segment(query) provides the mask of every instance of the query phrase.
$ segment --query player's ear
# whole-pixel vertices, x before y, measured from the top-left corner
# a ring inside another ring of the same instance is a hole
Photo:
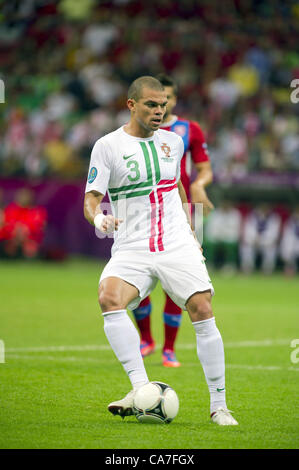
[[[134,99],[128,99],[127,101],[127,105],[130,111],[134,110],[135,106],[135,102],[136,103]]]

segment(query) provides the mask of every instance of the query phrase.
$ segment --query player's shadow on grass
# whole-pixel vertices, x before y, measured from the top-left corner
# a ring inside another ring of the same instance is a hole
[[[181,428],[197,431],[211,432],[220,431],[218,432],[228,431],[234,434],[242,434],[245,432],[238,426],[222,426],[216,425],[208,420],[209,418],[196,421],[195,420],[193,424],[188,421],[175,420],[171,423],[141,423],[131,417],[130,419],[126,418],[117,423],[110,422],[114,425],[122,430],[125,429],[122,427],[127,425],[134,426],[139,426],[140,430],[144,429],[159,429],[169,431],[173,428],[177,429]]]

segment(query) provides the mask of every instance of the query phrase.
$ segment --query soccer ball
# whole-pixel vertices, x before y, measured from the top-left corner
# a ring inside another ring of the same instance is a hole
[[[168,385],[164,383],[154,381],[156,382],[151,382],[139,388],[135,394],[133,401],[133,411],[138,421],[145,423],[170,423],[177,415],[179,408],[179,400],[175,391]]]

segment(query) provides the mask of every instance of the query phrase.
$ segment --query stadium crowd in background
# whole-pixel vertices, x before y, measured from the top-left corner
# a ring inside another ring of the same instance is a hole
[[[295,275],[298,271],[299,265],[299,205],[295,206],[288,214],[280,211],[273,205],[262,201],[255,206],[244,208],[229,200],[223,200],[219,206],[209,215],[204,224],[203,247],[207,265],[212,268],[220,269],[226,275],[233,275],[237,272],[249,274],[257,270],[267,275],[282,269],[287,276]]]
[[[28,181],[59,176],[62,180],[85,179],[92,146],[97,139],[128,121],[126,94],[127,86],[136,76],[167,73],[178,83],[180,98],[175,113],[199,122],[205,134],[214,176],[214,184],[223,179],[272,173],[282,180],[284,175],[295,176],[299,169],[299,106],[291,101],[291,81],[299,77],[298,29],[299,23],[299,6],[294,0],[279,1],[233,0],[228,8],[226,3],[213,0],[154,0],[150,2],[139,2],[135,0],[25,0],[21,2],[11,0],[2,4],[0,19],[0,79],[5,83],[5,102],[0,104],[0,177],[21,177]],[[207,257],[222,252],[216,263],[223,262],[225,269],[240,268],[250,271],[253,261],[253,249],[244,244],[245,217],[234,208],[229,209],[219,204],[205,228]],[[298,210],[286,221],[282,221],[275,244],[275,264],[278,256],[289,274],[296,271],[296,264],[292,258],[298,258]],[[227,210],[232,223],[220,237],[216,229]],[[0,224],[3,228],[4,201],[0,210]],[[288,206],[288,216],[293,211]]]
[[[0,77],[5,83],[6,102],[0,106],[0,171],[2,175],[34,177],[53,175],[74,178],[85,176],[91,148],[95,140],[127,121],[126,100],[126,87],[136,76],[153,75],[162,72],[170,73],[179,86],[180,102],[176,113],[198,121],[204,130],[209,147],[215,178],[264,171],[281,172],[299,170],[299,133],[298,108],[290,100],[292,80],[299,77],[298,31],[299,19],[299,4],[293,0],[264,2],[241,0],[231,1],[228,9],[226,2],[187,0],[181,1],[159,0],[140,2],[133,0],[96,1],[90,0],[25,0],[6,2],[2,5],[0,21]]]

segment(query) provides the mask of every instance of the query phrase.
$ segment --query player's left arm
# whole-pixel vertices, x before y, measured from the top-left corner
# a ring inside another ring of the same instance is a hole
[[[207,215],[210,211],[214,209],[214,205],[210,200],[208,196],[205,188],[213,181],[213,174],[210,162],[206,161],[207,162],[198,163],[194,165],[197,172],[197,176],[190,186],[190,190],[191,200],[194,203],[202,203],[203,205],[204,214]]]
[[[202,249],[197,239],[193,225],[192,220],[191,213],[191,209],[185,190],[180,178],[180,161],[184,153],[184,145],[183,141],[179,136],[180,159],[178,162],[176,179],[177,181],[178,190],[180,198],[182,203],[183,209],[186,215],[187,221],[189,224],[193,233],[193,235],[198,245],[202,252]]]
[[[204,214],[208,214],[214,207],[213,203],[210,200],[206,192],[206,187],[213,182],[213,173],[203,132],[200,127],[196,122],[190,121],[190,146],[191,156],[194,165],[197,172],[197,176],[190,186],[191,203],[203,203]]]

